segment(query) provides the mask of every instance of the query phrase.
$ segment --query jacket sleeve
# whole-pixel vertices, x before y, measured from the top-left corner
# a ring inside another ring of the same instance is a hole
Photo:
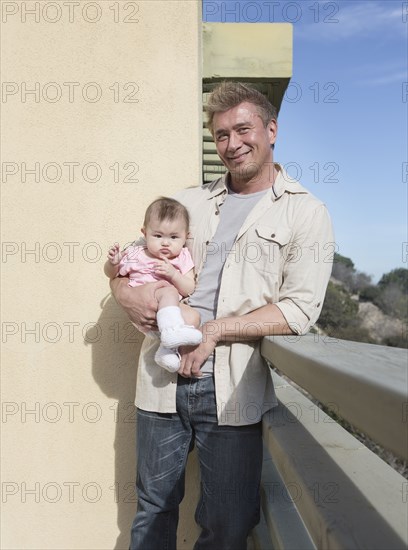
[[[331,273],[334,254],[336,250],[331,220],[327,210],[324,204],[319,204],[316,208],[312,209],[308,215],[302,217],[296,230],[293,235],[293,240],[289,243],[283,270],[282,283],[279,292],[279,301],[275,304],[281,311],[292,330],[299,335],[307,333],[318,319],[322,308],[327,287]]]

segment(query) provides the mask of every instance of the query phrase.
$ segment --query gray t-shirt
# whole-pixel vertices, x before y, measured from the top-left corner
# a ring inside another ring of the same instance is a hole
[[[201,324],[216,318],[218,297],[222,271],[229,252],[234,246],[236,237],[248,214],[259,200],[266,194],[267,190],[249,194],[237,194],[229,190],[224,202],[220,207],[220,220],[216,231],[212,239],[208,244],[206,259],[199,277],[196,289],[189,299],[189,304],[201,314]],[[202,366],[201,371],[205,376],[213,375],[214,355],[212,354]]]

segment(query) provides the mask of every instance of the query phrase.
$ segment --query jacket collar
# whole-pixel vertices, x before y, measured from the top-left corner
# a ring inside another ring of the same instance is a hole
[[[310,192],[299,183],[299,182],[292,178],[288,174],[281,165],[275,163],[275,168],[278,172],[278,173],[273,186],[271,196],[272,201],[276,201],[286,192],[292,194],[305,194]],[[208,199],[211,199],[222,194],[226,194],[228,191],[228,185],[229,173],[227,172],[220,178],[207,185],[208,195]]]

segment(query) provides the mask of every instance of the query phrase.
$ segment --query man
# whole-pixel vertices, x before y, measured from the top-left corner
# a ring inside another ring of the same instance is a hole
[[[195,518],[202,530],[194,550],[245,550],[247,535],[259,520],[259,490],[262,461],[261,419],[263,414],[277,404],[268,366],[260,355],[260,341],[264,335],[305,334],[318,318],[331,270],[331,262],[326,262],[333,239],[330,220],[325,206],[273,162],[273,148],[277,135],[276,109],[257,91],[244,84],[225,82],[212,91],[207,107],[208,125],[216,144],[218,154],[229,171],[226,175],[207,186],[188,189],[175,197],[188,207],[191,218],[191,237],[188,244],[195,263],[197,286],[188,302],[201,313],[203,341],[198,347],[181,349],[181,366],[178,373],[170,373],[158,368],[153,359],[157,346],[155,339],[146,339],[142,349],[138,372],[136,403],[138,410],[138,474],[137,478],[138,510],[132,529],[131,549],[145,550],[176,549],[176,534],[179,504],[184,495],[184,472],[188,454],[194,444],[197,448],[201,475],[201,495]],[[154,293],[160,283],[142,287],[129,290],[121,279],[114,279],[111,284],[115,297],[138,325],[146,329],[154,329],[156,308]]]

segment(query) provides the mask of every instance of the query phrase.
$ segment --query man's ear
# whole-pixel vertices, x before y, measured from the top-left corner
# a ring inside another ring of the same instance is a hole
[[[274,145],[276,141],[278,128],[277,121],[273,119],[268,123],[267,127],[269,136],[269,141],[271,145]]]

